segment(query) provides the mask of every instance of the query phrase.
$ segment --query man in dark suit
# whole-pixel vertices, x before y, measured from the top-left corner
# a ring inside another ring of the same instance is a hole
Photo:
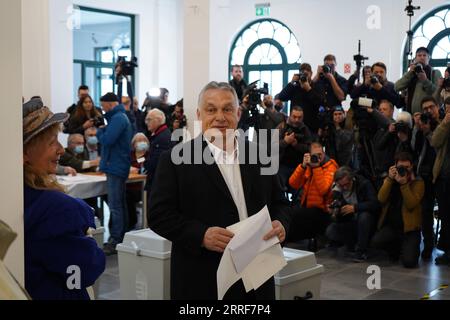
[[[248,161],[250,155],[257,151],[257,147],[245,141],[244,137],[236,138],[236,130],[239,117],[238,99],[235,91],[229,84],[212,82],[200,92],[197,114],[202,126],[202,135],[161,155],[150,197],[148,219],[150,228],[172,242],[171,271],[171,298],[175,300],[204,299],[217,299],[217,271],[223,252],[234,235],[225,228],[257,213],[267,204],[272,220],[272,229],[264,239],[278,237],[281,243],[285,240],[290,220],[289,207],[283,195],[276,175],[267,175],[262,166]],[[258,289],[247,294],[241,279],[229,289],[224,299],[275,299],[274,282],[272,278]]]

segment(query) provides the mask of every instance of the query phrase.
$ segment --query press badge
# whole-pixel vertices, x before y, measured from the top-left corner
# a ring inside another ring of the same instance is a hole
[[[140,157],[142,158],[137,159],[137,162],[140,164],[145,162],[145,158],[144,157]]]

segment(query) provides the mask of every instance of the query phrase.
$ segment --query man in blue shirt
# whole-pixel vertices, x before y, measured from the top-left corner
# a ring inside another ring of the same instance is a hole
[[[100,171],[105,173],[107,177],[107,185],[108,203],[110,211],[110,238],[104,247],[105,254],[110,255],[117,253],[115,249],[117,244],[122,242],[128,217],[125,195],[126,195],[126,182],[128,178],[131,164],[131,150],[132,128],[129,120],[126,114],[124,106],[118,103],[118,97],[113,93],[108,93],[100,99],[108,125],[98,129],[97,137],[101,146],[101,152],[102,156],[100,164]]]

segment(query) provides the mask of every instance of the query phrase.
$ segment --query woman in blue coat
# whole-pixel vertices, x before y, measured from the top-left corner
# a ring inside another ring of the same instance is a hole
[[[58,140],[58,134],[61,129],[61,123],[67,120],[68,114],[54,114],[38,99],[34,99],[23,105],[24,210],[25,248],[25,286],[33,300],[88,300],[89,296],[86,288],[91,287],[105,269],[105,256],[89,233],[95,227],[93,210],[81,200],[73,198],[65,194],[62,186],[58,184],[55,178],[56,169],[60,156],[65,152]]]

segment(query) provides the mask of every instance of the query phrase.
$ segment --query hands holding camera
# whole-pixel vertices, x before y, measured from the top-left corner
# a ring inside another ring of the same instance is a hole
[[[295,136],[295,132],[290,132],[292,133],[287,132],[285,135],[284,139],[285,143],[289,145],[295,146],[299,143],[298,142]]]
[[[445,124],[449,124],[450,122],[450,112],[447,112],[442,122]]]
[[[311,155],[310,153],[306,153],[304,156],[303,160],[302,167],[305,168],[308,166],[312,168],[315,168],[320,166],[320,160],[319,160],[317,155]],[[319,161],[314,161],[317,160]]]
[[[94,127],[95,121],[94,119],[90,119],[86,121],[83,125],[83,129],[85,129],[85,130],[89,128]]]
[[[408,180],[407,175],[403,176],[403,177],[400,175],[396,166],[392,166],[389,170],[389,175],[388,175],[390,179],[395,181],[401,185],[406,184]]]
[[[410,71],[412,71],[416,74],[419,81],[423,81],[427,80],[427,77],[425,71],[423,70],[423,66],[415,63],[414,63],[410,65]]]

